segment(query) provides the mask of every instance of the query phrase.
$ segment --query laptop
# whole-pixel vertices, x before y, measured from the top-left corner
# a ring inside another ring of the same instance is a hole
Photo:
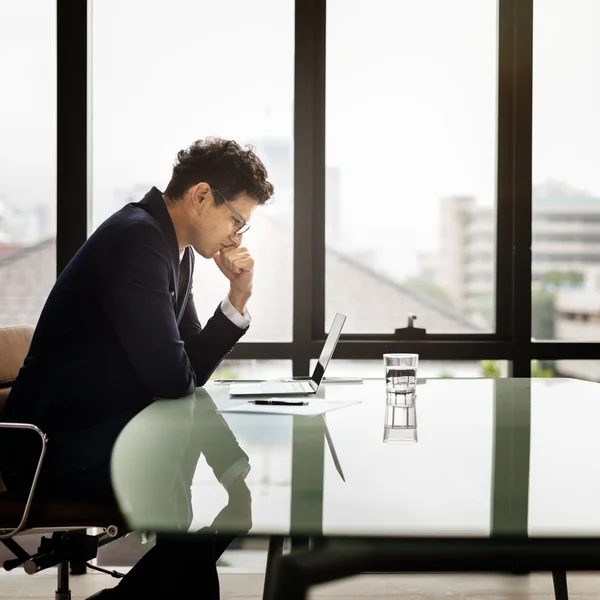
[[[273,396],[296,395],[313,395],[318,391],[324,376],[325,371],[337,345],[346,317],[347,316],[337,312],[314,370],[309,380],[299,381],[291,381],[271,380],[249,383],[231,383],[229,391],[231,396]]]

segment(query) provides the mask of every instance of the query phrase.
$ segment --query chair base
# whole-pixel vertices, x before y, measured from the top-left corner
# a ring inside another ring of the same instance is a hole
[[[57,589],[55,593],[55,600],[71,600],[71,591],[69,587],[69,564],[66,560],[58,566],[57,585]]]
[[[83,534],[79,531],[73,532],[54,532],[51,538],[42,537],[37,554],[30,555],[12,539],[0,540],[17,558],[5,561],[3,565],[4,569],[9,571],[19,566],[23,566],[27,574],[34,574],[42,570],[70,562],[80,565],[88,562],[97,556],[98,548],[117,539],[122,536],[116,527],[110,526],[105,534],[95,535]]]
[[[122,536],[117,527],[109,526],[105,534],[95,535],[88,535],[79,530],[54,532],[51,538],[42,537],[37,553],[30,556],[13,538],[0,540],[17,558],[5,561],[3,565],[5,570],[9,571],[19,566],[23,566],[26,573],[31,575],[50,567],[58,566],[57,585],[55,596],[55,600],[72,600],[69,584],[70,575],[69,568],[71,562],[77,565],[85,564],[97,556],[98,548],[117,539]]]

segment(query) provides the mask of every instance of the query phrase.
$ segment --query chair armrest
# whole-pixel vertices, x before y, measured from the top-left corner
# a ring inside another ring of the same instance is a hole
[[[40,455],[34,475],[29,494],[26,502],[21,520],[18,526],[11,530],[2,530],[0,525],[0,540],[13,537],[19,533],[25,526],[29,514],[44,458],[46,452],[47,440],[47,436],[35,425],[24,423],[10,423],[0,422],[0,429],[13,429],[30,430],[36,432],[40,437],[42,444]]]

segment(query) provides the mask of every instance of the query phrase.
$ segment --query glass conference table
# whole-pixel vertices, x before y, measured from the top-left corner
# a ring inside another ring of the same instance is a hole
[[[297,414],[266,414],[237,411],[290,410],[277,407],[260,407],[229,398],[228,386],[211,382],[186,399],[156,401],[128,424],[115,445],[112,461],[113,484],[123,515],[132,529],[185,536],[211,533],[271,537],[270,559],[277,567],[267,574],[266,598],[304,599],[311,585],[362,572],[537,571],[600,570],[600,384],[570,379],[430,379],[419,381],[415,406],[417,441],[411,444],[384,444],[385,381],[368,379],[361,384],[326,383],[307,406],[294,409]],[[281,542],[285,537],[310,539],[310,543],[281,556]],[[250,464],[243,486],[235,485],[227,493],[231,480],[242,480]]]

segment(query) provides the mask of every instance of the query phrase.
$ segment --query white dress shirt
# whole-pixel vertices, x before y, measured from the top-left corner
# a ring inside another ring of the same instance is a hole
[[[239,328],[243,329],[249,326],[251,319],[250,315],[247,308],[245,308],[243,314],[240,314],[238,310],[233,306],[228,296],[227,295],[221,304],[221,309],[224,315]]]

